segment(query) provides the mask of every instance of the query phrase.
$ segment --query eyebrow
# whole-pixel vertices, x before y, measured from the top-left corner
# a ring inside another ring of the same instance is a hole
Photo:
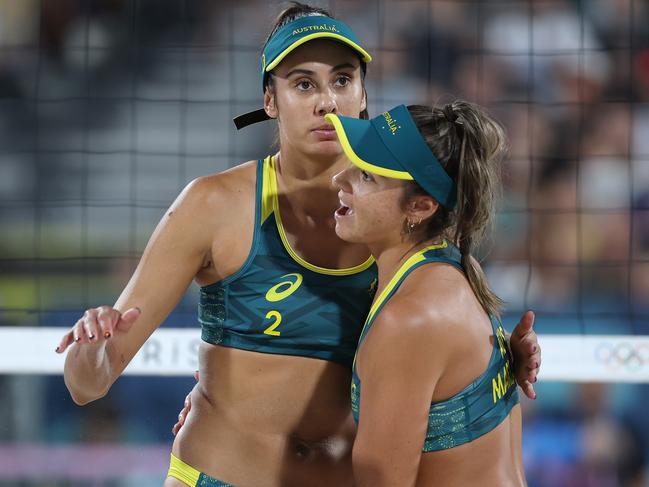
[[[293,75],[296,74],[302,74],[310,76],[314,75],[315,73],[314,71],[303,69],[297,69],[297,68],[288,72],[285,77],[288,78]]]
[[[343,69],[347,69],[352,68],[350,69],[355,69],[361,66],[354,66],[353,64],[349,63],[343,63],[333,67],[331,71],[338,71]]]
[[[311,76],[315,74],[315,72],[311,70],[297,68],[290,71],[286,74],[286,78],[287,78],[295,74],[301,74]],[[350,63],[343,63],[332,67],[331,72],[338,71],[344,69],[356,69],[357,67]]]

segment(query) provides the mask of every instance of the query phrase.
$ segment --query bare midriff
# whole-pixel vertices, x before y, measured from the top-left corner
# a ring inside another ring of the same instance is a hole
[[[351,452],[355,428],[350,412],[350,370],[343,365],[317,359],[252,352],[202,343],[199,353],[200,381],[192,393],[192,408],[173,445],[173,454],[201,472],[239,487],[310,486],[352,485]]]

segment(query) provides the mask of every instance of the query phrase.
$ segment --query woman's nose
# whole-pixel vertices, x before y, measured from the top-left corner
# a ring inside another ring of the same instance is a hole
[[[329,89],[325,89],[321,94],[318,101],[317,107],[317,111],[319,116],[323,116],[329,113],[337,113],[337,104],[334,96]]]
[[[343,170],[333,176],[332,180],[333,184],[336,189],[341,189],[350,192],[350,186],[348,180],[348,175],[350,168],[346,168],[348,169]]]

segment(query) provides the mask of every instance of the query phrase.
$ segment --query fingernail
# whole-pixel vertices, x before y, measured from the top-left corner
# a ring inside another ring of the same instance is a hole
[[[107,332],[104,333],[104,338],[107,339],[111,337],[111,333],[107,331]]]
[[[90,334],[89,337],[90,340],[94,339],[94,335],[92,334]]]
[[[75,342],[79,342],[81,339],[81,337],[76,337],[75,340]]]
[[[58,345],[55,350],[55,352],[59,352],[60,348]]]

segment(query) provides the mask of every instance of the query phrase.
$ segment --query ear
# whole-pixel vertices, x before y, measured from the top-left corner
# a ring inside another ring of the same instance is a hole
[[[264,95],[264,109],[267,115],[275,120],[277,118],[278,114],[275,98],[275,96],[267,86]]]
[[[365,88],[363,85],[363,93],[361,103],[361,107],[360,112],[366,110],[367,106],[367,93]]]
[[[428,195],[417,195],[412,198],[409,204],[407,213],[409,220],[417,222],[418,221],[423,221],[433,216],[439,207],[439,203],[432,197]]]

